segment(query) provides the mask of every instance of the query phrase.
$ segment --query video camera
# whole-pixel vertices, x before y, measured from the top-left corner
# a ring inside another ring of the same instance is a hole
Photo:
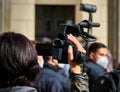
[[[78,37],[78,36],[82,37],[85,41],[91,41],[96,40],[96,38],[90,34],[89,34],[83,30],[85,29],[84,28],[94,27],[98,27],[101,25],[98,23],[92,23],[86,20],[82,21],[79,24],[75,25],[71,25],[61,24],[59,30],[57,37],[54,39],[52,43],[37,43],[36,46],[37,51],[38,55],[53,56],[53,58],[58,60],[59,63],[68,63],[68,57],[67,50],[68,52],[68,47],[70,44],[73,48],[74,60],[72,60],[79,63],[83,63],[79,61],[85,61],[83,60],[87,57],[86,56],[84,53],[77,51],[77,50],[73,43],[68,40],[67,40],[66,36],[69,34],[73,34],[71,35]]]

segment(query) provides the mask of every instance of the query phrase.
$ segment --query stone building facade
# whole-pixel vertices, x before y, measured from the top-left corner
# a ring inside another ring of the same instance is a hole
[[[62,7],[63,6],[72,6],[72,9],[74,9],[74,15],[72,16],[73,20],[73,23],[76,24],[83,20],[88,20],[89,14],[86,12],[84,12],[80,11],[80,3],[88,4],[92,4],[97,6],[97,10],[96,12],[92,14],[93,18],[93,22],[101,23],[99,28],[92,28],[92,34],[96,37],[103,43],[107,45],[110,49],[113,56],[117,61],[120,61],[119,56],[120,51],[119,48],[120,48],[119,41],[119,19],[120,19],[118,15],[119,15],[119,0],[0,0],[0,21],[0,31],[1,33],[7,31],[12,31],[21,33],[28,37],[31,40],[36,40],[36,6],[59,6],[58,8]],[[116,33],[113,32],[113,30],[116,30]],[[113,6],[111,9],[111,5]],[[68,16],[68,14],[65,15]],[[116,25],[113,24],[117,23],[116,24]],[[48,25],[49,27],[49,24]],[[112,26],[114,27],[111,27]]]

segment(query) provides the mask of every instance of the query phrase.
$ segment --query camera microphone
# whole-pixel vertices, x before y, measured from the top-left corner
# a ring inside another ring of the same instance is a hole
[[[87,12],[92,13],[96,12],[97,8],[95,5],[87,4],[80,4],[80,10],[83,11]]]
[[[98,23],[93,23],[89,21],[85,20],[83,21],[78,24],[81,28],[85,28],[94,27],[100,27],[100,24]]]

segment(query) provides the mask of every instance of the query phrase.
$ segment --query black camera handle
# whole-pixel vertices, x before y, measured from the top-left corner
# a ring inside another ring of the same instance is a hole
[[[96,38],[95,37],[91,35],[92,33],[92,27],[98,27],[101,25],[97,23],[91,23],[93,22],[92,13],[96,12],[97,8],[95,5],[87,4],[81,4],[80,6],[80,10],[83,11],[90,13],[89,14],[89,18],[87,22],[87,20],[83,20],[85,21],[83,22],[87,24],[86,29],[87,27],[87,32],[84,32],[83,27],[83,26],[80,27],[82,31],[81,34],[82,32],[82,38],[86,41],[85,48],[87,53],[88,43],[91,42],[96,41]],[[86,66],[85,68],[86,64],[86,60],[84,60],[83,65],[83,72],[86,71]],[[80,23],[81,26],[83,23]],[[87,56],[86,54],[86,58],[87,60]],[[84,26],[84,28],[85,28],[85,27]],[[91,31],[91,34],[90,33]]]
[[[96,37],[95,37],[88,32],[90,31],[85,32],[84,29],[85,28],[89,29],[88,30],[93,27],[99,27],[101,25],[98,23],[91,23],[93,22],[86,20],[81,21],[78,25],[79,26],[81,35],[80,36],[87,42],[91,42],[96,41]]]
[[[89,20],[88,21],[92,23],[93,22],[92,13],[89,13]],[[90,26],[89,25],[87,33],[89,34],[91,32],[92,34],[92,27]]]
[[[92,13],[89,12],[89,22],[91,22],[92,24],[93,20]],[[91,31],[91,35],[92,33],[92,28],[93,27],[89,26],[87,32],[89,35]],[[86,43],[86,49],[88,46],[88,40]],[[96,40],[97,39],[93,40],[96,41]]]
[[[89,33],[89,30],[93,27],[98,27],[101,25],[98,23],[92,23],[91,20],[85,20],[81,21],[78,25],[81,27],[79,27],[81,31],[81,35],[79,35],[83,38],[82,39],[86,41],[85,48],[85,49],[87,53],[88,42],[92,42],[96,41],[96,37],[95,37]],[[83,72],[87,71],[86,70],[86,60],[84,60],[83,65]],[[84,28],[87,28],[88,30],[86,33],[84,30]],[[87,60],[87,55],[85,56],[86,58]]]

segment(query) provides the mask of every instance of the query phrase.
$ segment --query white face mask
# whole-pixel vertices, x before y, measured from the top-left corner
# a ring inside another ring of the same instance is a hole
[[[59,63],[59,67],[64,68],[65,66],[65,64],[61,63]]]
[[[96,63],[105,69],[107,68],[109,62],[107,57],[103,57],[98,59],[97,59]]]
[[[43,60],[39,61],[38,62],[39,66],[42,68],[43,68],[44,62]]]

